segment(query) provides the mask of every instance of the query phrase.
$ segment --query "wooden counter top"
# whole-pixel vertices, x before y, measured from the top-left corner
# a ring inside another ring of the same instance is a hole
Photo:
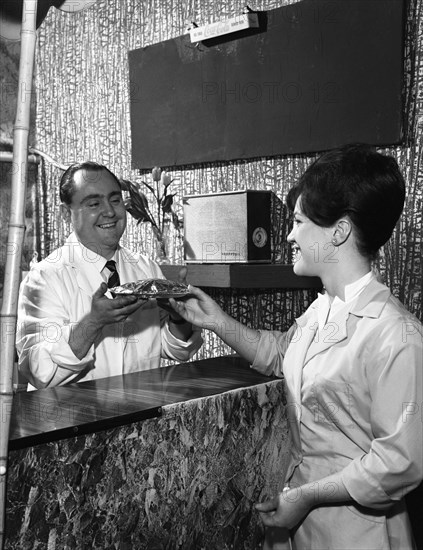
[[[13,450],[110,428],[142,420],[148,418],[160,416],[162,406],[218,394],[234,389],[257,385],[272,380],[250,368],[247,362],[237,356],[228,356],[209,359],[157,369],[127,374],[94,381],[77,383],[66,386],[29,392],[17,393],[13,402],[9,448]]]

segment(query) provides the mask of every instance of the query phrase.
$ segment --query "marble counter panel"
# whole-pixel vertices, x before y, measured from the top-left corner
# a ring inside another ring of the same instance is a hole
[[[162,416],[107,430],[12,451],[9,455],[6,550],[49,550],[82,549],[150,550],[169,549],[197,550],[252,549],[261,548],[263,534],[261,522],[253,507],[254,503],[272,495],[282,488],[288,460],[290,441],[284,403],[283,381],[273,380],[262,384],[162,407]]]

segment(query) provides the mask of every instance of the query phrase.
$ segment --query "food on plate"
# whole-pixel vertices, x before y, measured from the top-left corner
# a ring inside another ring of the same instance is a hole
[[[189,293],[188,289],[188,285],[170,280],[157,278],[149,278],[127,283],[111,288],[110,290],[113,295],[136,295],[143,298],[173,298],[185,296]]]

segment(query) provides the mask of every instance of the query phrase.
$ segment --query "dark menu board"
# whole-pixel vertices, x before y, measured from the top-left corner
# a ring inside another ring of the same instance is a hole
[[[260,25],[258,29],[250,29],[197,43],[191,43],[189,34],[129,52],[131,130],[133,168],[147,169],[157,165],[165,167],[209,162],[321,151],[352,142],[365,142],[377,145],[390,145],[402,141],[402,104],[404,4],[402,0],[306,0],[285,7],[258,13]]]

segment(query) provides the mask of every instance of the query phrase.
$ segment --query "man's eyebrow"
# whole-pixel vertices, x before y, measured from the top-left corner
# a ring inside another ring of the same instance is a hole
[[[89,195],[88,195],[82,199],[81,204],[83,204],[88,201],[94,199],[99,199],[104,197],[104,195],[100,194],[91,194]]]
[[[88,201],[90,200],[97,199],[101,199],[105,197],[105,195],[103,194],[98,193],[96,194],[91,194],[86,196],[81,202],[81,204],[83,204]],[[113,191],[107,195],[107,199],[116,195],[121,196],[121,191]]]

